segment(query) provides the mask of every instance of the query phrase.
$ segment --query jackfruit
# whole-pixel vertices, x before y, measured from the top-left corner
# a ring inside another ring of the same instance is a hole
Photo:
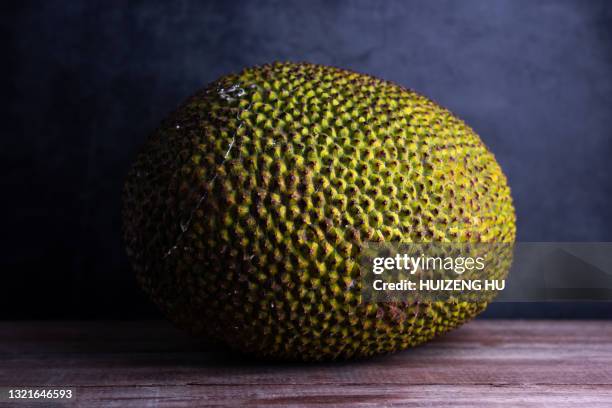
[[[514,242],[515,216],[509,188],[499,165],[474,131],[452,113],[426,98],[397,84],[341,69],[305,63],[276,63],[244,69],[241,73],[224,76],[189,98],[161,124],[148,140],[129,173],[124,189],[123,212],[124,235],[128,253],[141,286],[171,321],[197,335],[220,341],[238,350],[266,358],[313,361],[367,356],[404,349],[424,342],[459,325],[483,311],[488,302],[413,302],[367,303],[362,300],[358,255],[365,242]]]

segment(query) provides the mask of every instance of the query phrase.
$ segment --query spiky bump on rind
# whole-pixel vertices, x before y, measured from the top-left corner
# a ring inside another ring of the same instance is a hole
[[[128,176],[124,192],[124,231],[129,254],[141,285],[171,320],[195,333],[224,342],[240,350],[271,358],[314,360],[367,356],[412,347],[455,327],[484,310],[486,303],[391,303],[369,304],[361,302],[358,257],[361,246],[368,241],[383,242],[512,242],[515,237],[515,217],[510,192],[500,167],[475,133],[460,119],[426,98],[390,82],[336,68],[302,63],[279,63],[246,69],[237,75],[226,75],[189,99],[165,121],[151,137]]]

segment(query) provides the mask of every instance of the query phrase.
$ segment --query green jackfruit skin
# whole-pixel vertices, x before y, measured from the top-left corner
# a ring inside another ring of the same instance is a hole
[[[331,67],[301,63],[276,63],[247,69],[221,78],[193,96],[167,118],[148,141],[129,174],[124,191],[124,232],[128,252],[142,287],[170,320],[198,335],[226,343],[235,349],[266,358],[310,361],[370,356],[415,346],[456,327],[481,312],[488,302],[385,303],[371,304],[362,301],[358,256],[364,242],[514,242],[515,218],[509,187],[498,163],[471,128],[447,110],[408,89],[380,79]]]

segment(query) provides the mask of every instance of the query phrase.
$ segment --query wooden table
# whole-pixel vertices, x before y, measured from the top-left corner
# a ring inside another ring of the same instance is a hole
[[[140,407],[145,406],[261,405],[284,406],[322,405],[327,406],[390,406],[395,405],[461,407],[488,406],[531,406],[612,407],[612,321],[533,321],[477,320],[427,345],[396,354],[363,361],[319,364],[274,364],[251,361],[226,351],[204,347],[163,322],[11,322],[0,323],[0,387],[34,388],[46,386],[75,388],[76,398],[68,406]],[[25,401],[20,401],[6,406],[34,406]]]

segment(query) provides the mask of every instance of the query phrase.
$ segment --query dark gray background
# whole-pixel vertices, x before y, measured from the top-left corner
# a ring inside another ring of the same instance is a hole
[[[93,317],[133,317],[158,315],[136,287],[120,238],[120,190],[130,162],[148,134],[167,113],[198,88],[221,75],[252,65],[278,60],[293,60],[335,65],[392,80],[425,94],[460,115],[476,130],[498,158],[511,184],[518,217],[518,238],[523,241],[612,241],[612,3],[605,1],[231,1],[214,2],[156,1],[141,2],[65,1],[21,2],[2,6],[1,37],[6,44],[2,59],[2,150],[2,201],[4,220],[0,318]],[[486,316],[606,317],[612,315],[612,303],[527,304],[493,304]]]

